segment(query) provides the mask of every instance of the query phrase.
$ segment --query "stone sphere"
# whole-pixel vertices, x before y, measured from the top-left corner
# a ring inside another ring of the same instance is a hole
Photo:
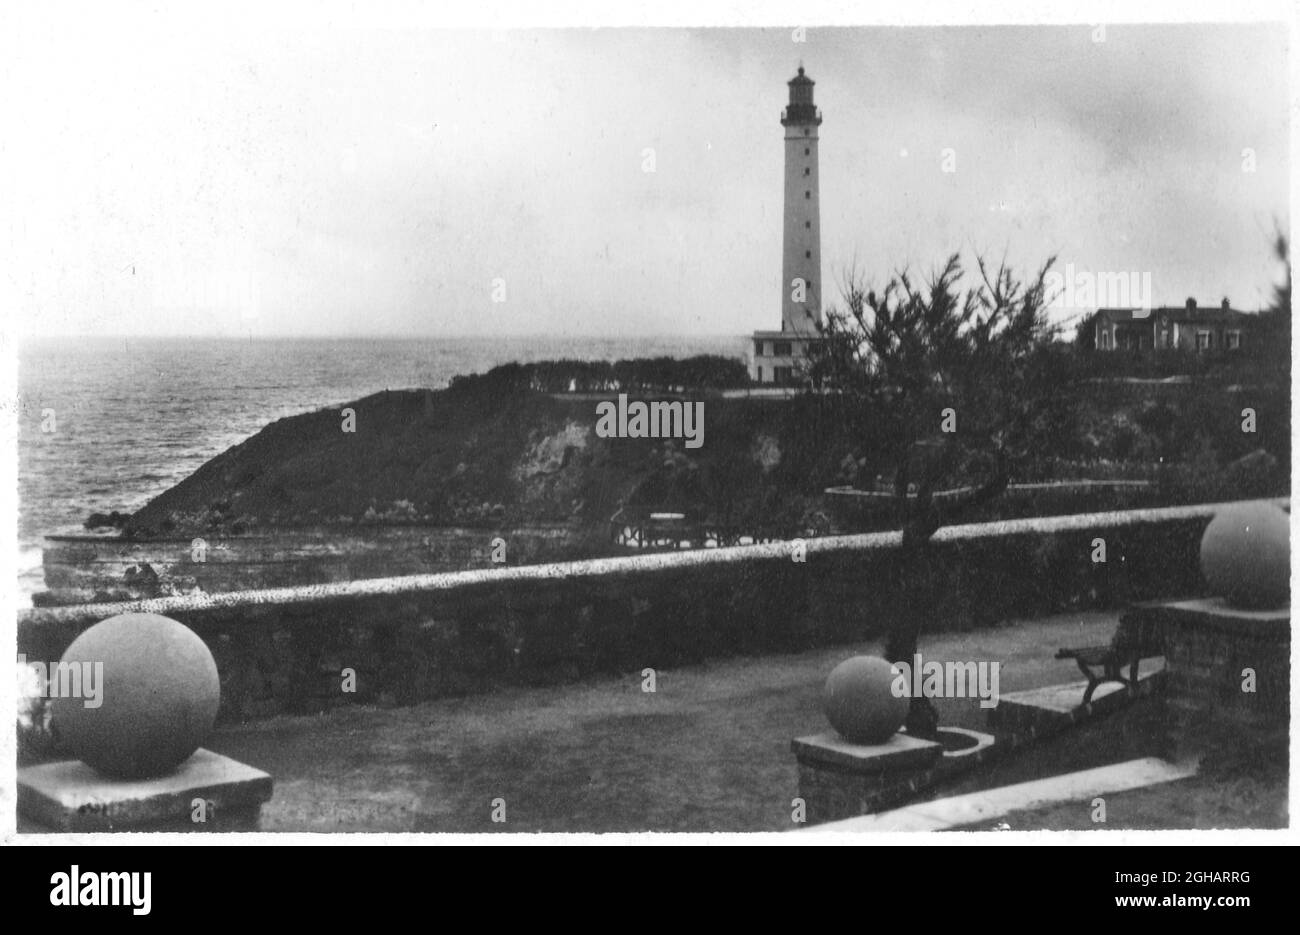
[[[217,715],[220,697],[219,673],[210,650],[192,630],[172,619],[155,614],[129,613],[108,618],[79,635],[64,653],[60,664],[75,664],[82,673],[81,697],[55,697],[52,689],[51,727],[60,741],[87,764],[106,776],[121,779],[151,778],[169,773],[193,754],[210,733]]]
[[[1290,562],[1289,517],[1281,508],[1266,502],[1254,502],[1230,506],[1218,512],[1205,530],[1200,545],[1201,570],[1212,592],[1240,608],[1265,609],[1284,607],[1289,603]]]
[[[855,656],[837,665],[828,676],[822,695],[823,710],[832,727],[848,742],[863,744],[881,744],[899,729],[906,718],[910,702],[908,695],[896,696],[891,689],[897,677],[895,668],[885,659],[874,656]]]

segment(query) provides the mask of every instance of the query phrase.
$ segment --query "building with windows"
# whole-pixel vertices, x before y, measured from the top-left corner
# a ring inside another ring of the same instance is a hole
[[[814,83],[799,66],[797,75],[788,82],[789,100],[780,121],[784,129],[785,150],[781,327],[779,331],[755,331],[752,336],[752,351],[749,364],[750,378],[765,384],[788,384],[796,381],[811,344],[820,339],[822,321],[818,160],[818,130],[823,118],[812,100]]]
[[[1258,316],[1232,309],[1226,297],[1218,308],[1200,309],[1194,299],[1189,298],[1183,307],[1163,307],[1152,309],[1098,309],[1094,317],[1094,347],[1100,351],[1188,350],[1202,352],[1222,350],[1236,350],[1249,346],[1254,327],[1259,321]]]

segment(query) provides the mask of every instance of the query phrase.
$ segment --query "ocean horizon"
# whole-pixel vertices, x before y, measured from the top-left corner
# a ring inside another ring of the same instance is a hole
[[[278,419],[352,401],[382,390],[446,387],[452,378],[512,362],[524,363],[565,357],[588,360],[717,354],[744,358],[744,336],[562,337],[531,335],[514,337],[399,338],[395,337],[46,337],[26,339],[18,345],[19,423],[19,588],[25,600],[42,589],[41,544],[46,535],[81,531],[90,512],[133,512],[211,459]]]

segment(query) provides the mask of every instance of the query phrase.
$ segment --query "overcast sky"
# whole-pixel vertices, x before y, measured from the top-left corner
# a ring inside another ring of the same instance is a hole
[[[779,326],[783,145],[779,114],[800,60],[815,81],[821,125],[822,279],[832,284],[851,263],[880,280],[899,264],[927,270],[952,250],[983,251],[1028,269],[1054,253],[1077,270],[1150,272],[1155,304],[1231,299],[1238,309],[1264,304],[1278,272],[1269,247],[1274,224],[1288,224],[1287,36],[1283,26],[1109,26],[1099,43],[1091,26],[817,29],[797,44],[790,29],[449,31],[422,30],[186,29],[137,19],[125,24],[30,26],[9,65],[21,86],[10,152],[23,171],[7,178],[17,250],[5,275],[28,334],[416,335],[740,333]],[[506,302],[493,302],[495,279],[504,279]],[[957,171],[941,171],[949,147]]]

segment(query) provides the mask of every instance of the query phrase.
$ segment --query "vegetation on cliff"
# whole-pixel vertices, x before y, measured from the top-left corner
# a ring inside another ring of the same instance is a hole
[[[739,523],[795,523],[825,485],[834,482],[852,424],[834,424],[816,401],[754,402],[710,396],[705,402],[706,444],[699,451],[687,451],[680,439],[602,438],[595,433],[596,405],[591,399],[536,392],[528,369],[509,364],[482,375],[456,379],[448,389],[383,392],[350,403],[282,419],[220,455],[137,511],[126,524],[127,535],[182,535],[217,529],[229,532],[298,525],[409,523],[494,527],[568,521],[602,525],[622,507],[720,513]]]
[[[501,528],[530,523],[574,522],[602,530],[613,514],[671,510],[747,531],[771,530],[790,535],[837,526],[825,487],[889,485],[892,470],[886,425],[878,414],[833,395],[776,400],[704,398],[706,430],[704,447],[688,451],[680,440],[598,437],[594,400],[543,394],[496,380],[495,371],[444,390],[382,392],[353,402],[279,420],[211,461],[137,511],[126,524],[127,535],[186,535],[218,530],[228,533],[289,526],[406,523]],[[1153,505],[1285,492],[1289,457],[1289,402],[1285,385],[1243,392],[1234,386],[1097,384],[1085,380],[1075,385],[1079,408],[1069,430],[1038,452],[1032,470],[1011,477],[1012,481],[1145,478],[1160,485],[1142,503]],[[970,519],[985,519],[1005,507],[1019,514],[1072,511],[1050,498],[1032,503],[997,501]],[[1242,433],[1240,411],[1246,404],[1258,408],[1258,432]],[[884,510],[867,528],[891,528],[893,510]],[[343,432],[345,409],[353,410],[355,432]],[[1085,509],[1103,509],[1115,504],[1103,497]]]

